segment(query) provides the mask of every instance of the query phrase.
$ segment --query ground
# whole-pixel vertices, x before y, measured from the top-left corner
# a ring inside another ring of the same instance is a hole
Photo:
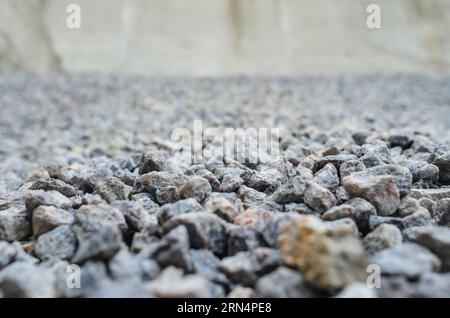
[[[54,74],[42,75],[19,72],[3,72],[0,79],[0,296],[99,297],[118,295],[126,297],[141,296],[171,297],[252,296],[272,297],[347,296],[449,296],[450,196],[450,78],[418,75],[365,75],[291,78],[155,79],[133,76],[85,74],[81,75]],[[203,127],[279,128],[281,157],[270,157],[267,162],[202,162],[196,165],[180,161],[170,134],[177,128],[193,129],[194,120],[203,120]],[[82,267],[81,290],[61,286],[63,267],[73,263]],[[385,285],[375,293],[364,286],[367,265],[374,262],[380,266]]]

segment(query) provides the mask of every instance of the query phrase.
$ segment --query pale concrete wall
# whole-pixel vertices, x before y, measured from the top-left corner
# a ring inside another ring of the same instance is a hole
[[[45,28],[43,16],[45,8],[43,0],[0,0],[0,69],[22,69],[40,71],[54,70],[59,69],[59,62],[53,51],[54,51],[49,32]]]
[[[0,67],[33,70],[58,70],[92,72],[97,71],[139,73],[161,76],[171,75],[218,76],[242,74],[251,75],[277,75],[328,74],[362,72],[415,72],[450,73],[450,0],[181,0],[0,0]],[[382,30],[371,30],[366,27],[366,5],[377,2],[382,8]],[[71,3],[80,4],[82,9],[82,29],[69,31],[66,26],[66,6]]]

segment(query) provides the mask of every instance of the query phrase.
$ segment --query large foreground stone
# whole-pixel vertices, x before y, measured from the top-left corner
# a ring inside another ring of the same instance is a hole
[[[301,273],[306,282],[318,288],[327,289],[341,289],[350,283],[365,280],[366,274],[367,258],[360,241],[356,238],[352,232],[346,231],[328,233],[323,223],[317,218],[313,216],[302,216],[290,226],[286,227],[284,231],[280,236],[280,251],[284,261],[287,265],[297,267]]]

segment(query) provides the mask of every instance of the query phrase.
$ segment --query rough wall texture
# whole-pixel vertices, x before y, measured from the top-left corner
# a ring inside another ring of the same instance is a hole
[[[218,76],[242,74],[257,75],[336,74],[334,73],[393,71],[439,73],[450,73],[450,0],[214,0],[0,0],[0,69],[23,69],[36,71],[59,70],[85,72],[127,72],[164,76],[169,75]],[[382,5],[382,30],[371,30],[366,27],[366,6],[373,2]],[[78,3],[82,9],[82,26],[80,30],[71,30],[66,27],[66,6],[71,3]]]
[[[56,70],[60,70],[60,63],[53,45],[51,37],[51,33],[47,28],[43,17],[49,1],[41,0],[0,0],[0,69],[22,69],[38,71]]]

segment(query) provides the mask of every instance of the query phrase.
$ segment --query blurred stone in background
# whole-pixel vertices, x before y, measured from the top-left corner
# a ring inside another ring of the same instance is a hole
[[[450,74],[450,1],[446,0],[272,0],[132,0],[0,0],[0,69],[18,69],[36,71],[115,72],[139,73],[157,76],[181,75],[186,76],[274,75],[330,74],[368,72],[409,72]],[[381,6],[382,29],[372,30],[366,27],[366,7],[374,2]],[[73,3],[80,4],[82,11],[82,26],[80,30],[66,28],[67,6]]]

